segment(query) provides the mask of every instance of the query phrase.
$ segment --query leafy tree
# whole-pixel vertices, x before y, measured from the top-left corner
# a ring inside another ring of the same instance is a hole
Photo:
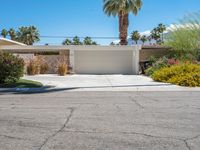
[[[39,41],[40,40],[39,35],[40,37],[38,29],[34,26],[30,26],[28,27],[20,27],[18,32],[17,33],[17,39],[18,41],[28,45],[33,45],[34,43]]]
[[[14,29],[12,27],[8,32],[11,39],[12,40],[16,40],[16,33]]]
[[[139,39],[141,40],[143,44],[149,39],[146,38],[148,37],[144,35]]]
[[[136,44],[138,44],[138,40],[140,39],[140,33],[137,31],[133,31],[131,35],[131,38],[134,42],[135,41]]]
[[[129,24],[129,20],[128,17],[130,12],[131,12],[135,15],[137,15],[138,11],[141,9],[142,5],[142,0],[104,0],[104,5],[103,9],[105,13],[109,16],[118,16],[119,20],[119,30],[120,34],[119,36],[120,40],[120,44],[123,45],[127,45],[127,32]]]
[[[8,31],[6,29],[2,29],[1,33],[2,37],[6,38],[7,34],[8,36]]]
[[[65,39],[67,40],[64,40],[62,44],[65,45],[72,45],[73,44],[71,40],[69,39]]]
[[[73,45],[82,45],[82,42],[81,42],[79,37],[77,36],[76,35],[73,39]]]

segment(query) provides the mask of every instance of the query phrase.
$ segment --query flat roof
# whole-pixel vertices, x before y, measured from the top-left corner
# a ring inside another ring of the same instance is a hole
[[[54,52],[66,50],[83,51],[89,50],[93,51],[100,50],[107,50],[105,51],[112,50],[130,50],[130,51],[139,50],[141,49],[141,46],[102,46],[96,45],[98,46],[90,45],[76,45],[58,46],[26,46],[28,45],[21,46],[17,45],[14,45],[10,46],[0,46],[0,50],[1,50],[14,53],[15,52],[23,53],[45,52]]]

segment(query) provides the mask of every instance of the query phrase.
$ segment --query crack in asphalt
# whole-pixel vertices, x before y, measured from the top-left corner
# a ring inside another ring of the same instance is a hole
[[[184,142],[185,145],[188,150],[192,150],[193,149],[189,146],[188,142],[189,140],[193,140],[200,137],[200,135],[195,136],[195,137],[184,139],[171,137],[157,136],[149,134],[134,132],[104,132],[98,131],[100,132],[96,131],[82,131],[78,130],[80,131],[75,131],[65,130],[64,132],[79,133],[95,134],[97,133],[104,134],[124,134],[129,135],[127,134],[131,135],[129,134],[138,135],[149,137],[151,138],[166,139],[172,139]]]
[[[139,108],[143,109],[146,108],[142,105],[136,100],[132,97],[129,97],[131,101],[135,103]]]
[[[185,143],[185,147],[186,146],[188,150],[192,150],[187,141],[185,140],[182,141]]]
[[[17,137],[5,135],[0,135],[2,137],[9,138],[9,139],[22,140],[30,141],[32,140],[28,139]]]
[[[62,127],[53,134],[46,138],[46,139],[39,148],[39,150],[43,150],[41,149],[47,144],[49,140],[53,138],[58,134],[63,131],[64,128],[66,127],[70,120],[73,115],[75,108],[71,107],[73,108],[68,108],[70,111],[70,113],[63,125]]]
[[[196,139],[200,137],[200,135],[197,135],[197,136],[190,138],[185,139],[183,140],[185,144],[188,149],[188,150],[192,150],[192,149],[188,143],[188,141],[190,141]]]

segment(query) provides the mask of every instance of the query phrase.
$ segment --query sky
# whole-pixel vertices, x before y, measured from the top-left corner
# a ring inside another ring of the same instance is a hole
[[[94,37],[118,37],[119,34],[118,29],[118,17],[109,17],[103,13],[103,0],[0,0],[0,31],[4,28],[8,29],[11,28],[15,28],[16,29],[21,26],[27,26],[32,25],[36,26],[39,30],[41,36],[63,36],[72,37],[76,36],[83,37],[87,36]],[[129,17],[130,22],[128,31],[129,35],[133,30],[137,30],[141,32],[145,31],[150,30],[156,26],[160,23],[166,24],[168,26],[173,23],[175,23],[185,15],[188,13],[196,12],[200,10],[200,0],[143,0],[143,5],[141,10],[136,17],[132,13]],[[61,44],[64,39],[62,38],[42,38],[38,45],[42,45],[46,43],[53,45],[57,45]],[[109,44],[113,39],[106,40],[104,39],[93,39],[100,44]]]

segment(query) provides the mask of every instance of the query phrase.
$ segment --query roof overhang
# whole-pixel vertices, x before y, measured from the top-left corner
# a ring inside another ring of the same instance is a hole
[[[81,45],[77,45],[61,46],[23,46],[16,45],[12,46],[0,46],[0,50],[1,50],[13,53],[28,53],[45,52],[57,52],[66,50],[83,51],[87,51],[89,50],[94,51],[99,50],[103,51],[106,50],[106,51],[110,50],[114,51],[121,50],[131,50],[129,51],[140,50],[141,48],[141,46],[102,46],[96,45],[98,46]]]
[[[25,46],[25,44],[11,40],[10,39],[2,38],[0,36],[0,46],[3,45],[1,46],[12,45],[16,45]]]

